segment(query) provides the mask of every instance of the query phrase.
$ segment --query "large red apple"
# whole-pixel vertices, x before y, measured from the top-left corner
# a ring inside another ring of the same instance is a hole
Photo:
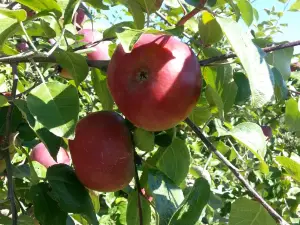
[[[130,53],[126,53],[121,45],[118,46],[113,55],[108,68],[108,85],[113,98],[120,111],[135,125],[149,131],[159,131],[169,129],[185,119],[196,104],[201,91],[202,81],[199,63],[197,58],[193,52],[188,46],[172,36],[163,35],[143,34],[134,46]]]
[[[93,60],[110,60],[109,52],[108,51],[110,42],[108,41],[105,41],[101,42],[97,45],[92,48],[95,48],[95,51],[88,53],[87,54],[88,59]],[[82,41],[86,43],[93,43],[102,39],[102,37],[101,33],[95,30],[89,29],[83,29],[79,31],[78,34],[84,35],[84,37]]]
[[[69,140],[69,147],[75,170],[75,172],[78,178],[87,188],[98,191],[105,192],[111,192],[120,190],[127,186],[134,176],[134,155],[130,132],[126,125],[125,121],[117,112],[104,111],[95,112],[88,115],[79,121],[76,127],[75,136],[75,140]]]
[[[41,164],[47,168],[51,166],[57,164],[61,164],[59,163],[70,165],[70,158],[66,150],[61,147],[58,152],[57,155],[57,161],[55,161],[44,144],[41,142],[34,147],[31,152],[30,155],[31,160],[39,162]]]

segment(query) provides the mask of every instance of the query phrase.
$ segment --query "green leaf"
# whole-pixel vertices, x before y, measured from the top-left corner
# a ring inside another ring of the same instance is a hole
[[[125,21],[121,22],[110,27],[103,32],[103,38],[112,38],[116,37],[116,32],[119,32],[124,31],[123,27],[128,27],[133,29],[136,28],[133,22],[131,21]]]
[[[56,33],[50,26],[50,25],[43,20],[39,21],[36,21],[28,23],[25,28],[28,35],[31,36],[41,36],[49,38],[53,38],[56,37]],[[23,31],[21,30],[20,30],[15,33],[18,35],[23,35]]]
[[[159,225],[167,225],[174,212],[176,211],[184,199],[184,196],[181,189],[176,186],[173,182],[158,171],[154,170],[150,170],[148,176],[148,183],[151,194],[153,196],[155,205],[156,212],[159,214]]]
[[[74,80],[76,85],[79,86],[82,81],[84,81],[88,74],[89,70],[89,68],[85,57],[79,54],[60,50],[56,51],[55,51],[54,55],[56,58],[57,63],[59,63],[61,67],[67,70],[71,75]]]
[[[297,132],[300,131],[300,111],[298,106],[298,102],[294,99],[293,100],[292,98],[287,101],[286,102],[285,119],[285,123],[289,131],[293,132]]]
[[[18,225],[31,225],[35,223],[33,222],[35,222],[33,218],[32,218],[28,215],[26,215],[22,214],[18,216]],[[13,220],[10,217],[2,215],[1,213],[0,216],[0,224],[13,224]]]
[[[197,178],[194,183],[193,187],[190,192],[184,200],[179,208],[174,214],[171,219],[169,223],[169,225],[177,225],[196,224],[204,208],[207,204],[209,200],[210,196],[210,186],[207,180],[203,178]]]
[[[253,10],[252,6],[250,2],[246,0],[238,0],[237,3],[238,8],[240,9],[241,15],[241,16],[247,25],[248,26],[250,26],[252,24],[253,20],[253,15],[254,17]]]
[[[98,9],[108,10],[109,8],[109,7],[103,4],[103,0],[83,0],[83,2],[85,2],[93,6],[93,8]]]
[[[294,160],[283,156],[277,156],[276,159],[277,162],[285,169],[288,174],[289,175],[295,180],[299,182],[300,182],[300,164]]]
[[[83,214],[88,221],[92,224],[98,224],[97,219],[91,199],[88,192],[78,179],[73,169],[65,164],[57,164],[48,168],[46,177],[52,189],[50,193],[51,197],[55,199],[58,203],[61,209],[67,212]]]
[[[295,0],[297,1],[293,3],[289,9],[289,11],[295,11],[293,12],[298,11],[300,10],[300,0]]]
[[[259,202],[251,200],[248,199],[243,197],[236,200],[231,206],[231,210],[229,220],[229,225],[240,225],[242,220],[243,225],[274,225],[278,224],[275,221],[262,205]]]
[[[3,107],[11,105],[9,104],[7,98],[5,96],[1,95],[0,96],[0,108]]]
[[[208,106],[198,106],[194,107],[192,112],[190,113],[189,117],[196,125],[200,126],[206,122],[210,118],[212,117],[211,112]]]
[[[270,101],[271,101],[274,95],[273,82],[274,80],[273,75],[266,62],[264,58],[264,54],[261,49],[255,46],[252,41],[250,34],[246,34],[238,24],[234,21],[230,19],[226,18],[222,18],[218,17],[217,19],[235,52],[239,58],[247,74],[249,80],[252,96],[251,94],[252,105],[255,107],[261,107]]]
[[[274,66],[280,72],[283,77],[284,80],[288,80],[291,74],[290,63],[291,65],[291,60],[293,56],[294,48],[285,48],[287,49],[283,49],[276,51],[271,52],[273,53],[268,53],[265,59],[266,59],[267,63],[268,63]]]
[[[100,70],[95,68],[92,68],[91,73],[92,83],[95,91],[102,105],[103,110],[112,110],[113,108],[114,102],[108,88],[106,75]]]
[[[54,80],[53,82],[43,83],[38,86],[31,91],[27,98],[27,104],[28,108],[33,116],[35,116],[36,120],[47,128],[54,134],[60,137],[64,137],[70,139],[74,138],[75,127],[77,123],[78,119],[79,109],[79,100],[76,88],[74,86],[70,85],[63,84]]]
[[[213,115],[215,115],[221,119],[225,118],[224,117],[224,104],[221,97],[219,95],[217,91],[212,87],[208,84],[206,87],[205,94],[207,100],[211,108],[211,111]]]
[[[10,37],[16,32],[20,29],[20,24],[14,22],[16,21],[8,18],[1,18],[0,23],[0,50],[2,50],[3,46],[9,37]]]
[[[64,25],[66,25],[72,23],[72,19],[75,12],[75,9],[77,9],[81,1],[79,0],[69,0],[68,3],[68,4],[65,10],[64,15]]]
[[[23,121],[22,114],[19,110],[18,108],[13,108],[12,115],[12,123],[10,124],[10,128],[12,133],[16,132],[18,127]],[[5,107],[0,107],[0,135],[5,135],[6,131],[7,114],[8,112],[9,107],[7,106]]]
[[[224,111],[225,113],[229,111],[230,110],[234,103],[237,91],[237,84],[236,86],[234,79],[233,81],[233,76],[232,67],[229,65],[222,65],[218,66],[210,67],[205,67],[203,70],[203,76],[207,84],[215,90],[221,98],[223,103]]]
[[[130,1],[126,1],[128,8],[133,17],[133,19],[137,28],[138,29],[142,29],[144,28],[145,20],[145,16],[143,12],[143,10],[140,4],[135,0],[128,0]]]
[[[127,224],[134,225],[140,225],[139,211],[138,200],[138,192],[136,191],[132,192],[131,192],[129,196],[128,201],[126,216],[126,220]],[[143,225],[150,225],[151,219],[151,208],[149,202],[142,196],[140,196],[142,213]]]
[[[244,122],[239,124],[232,129],[230,133],[238,142],[244,145],[260,160],[264,167],[268,166],[265,164],[264,159],[266,152],[266,140],[262,130],[260,126],[254,123],[248,122]]]
[[[52,133],[40,123],[36,120],[30,112],[27,106],[26,101],[18,99],[14,100],[14,103],[22,113],[24,118],[26,119],[28,123],[32,130],[34,130],[36,134],[39,138],[45,145],[53,158],[56,159],[57,154],[61,145],[63,141],[62,138],[58,137]]]
[[[199,32],[201,39],[202,42],[206,45],[210,45],[215,43],[221,40],[223,36],[223,32],[219,24],[216,20],[212,14],[206,11],[203,11],[199,22]]]
[[[31,186],[29,193],[34,205],[34,214],[35,216],[41,224],[46,225],[55,225],[53,224],[61,225],[65,225],[66,223],[67,213],[62,211],[58,205],[57,202],[52,199],[47,193],[51,190],[50,189],[46,183],[39,183],[39,184]]]
[[[278,101],[282,100],[286,100],[288,96],[288,90],[285,82],[283,78],[281,73],[274,67],[273,66],[272,71],[274,75],[275,83],[275,88],[274,86],[275,92],[275,96]]]
[[[158,161],[156,165],[158,169],[159,169],[170,178],[173,182],[179,186],[184,180],[186,177],[188,173],[190,164],[190,153],[184,141],[178,138],[175,138],[170,146],[169,146],[165,149],[161,149],[163,152]]]
[[[34,10],[35,11],[41,12],[42,11],[51,11],[55,12],[56,16],[59,17],[62,15],[62,11],[60,7],[56,1],[54,0],[17,0],[15,1],[18,2]]]
[[[140,150],[145,151],[151,151],[154,149],[155,143],[155,137],[153,133],[142,129],[143,128],[136,128],[134,131],[133,135],[135,146],[139,148]]]
[[[127,29],[121,32],[116,32],[116,34],[119,40],[120,41],[125,52],[127,53],[131,52],[132,49],[134,45],[143,33],[142,31],[138,30],[131,29]]]
[[[235,104],[243,105],[244,103],[250,99],[251,93],[249,81],[245,74],[240,72],[236,72],[235,74],[234,72],[234,80],[238,88],[235,100]]]
[[[26,20],[27,16],[27,14],[25,10],[23,9],[16,10],[12,10],[4,8],[0,8],[0,14],[4,15],[12,19],[16,19],[18,21],[22,21]]]

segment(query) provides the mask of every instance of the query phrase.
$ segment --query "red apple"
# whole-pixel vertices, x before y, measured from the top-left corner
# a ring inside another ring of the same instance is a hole
[[[95,48],[95,51],[88,53],[87,54],[88,59],[93,60],[110,60],[110,57],[108,51],[110,42],[108,41],[105,41],[101,42],[97,45],[92,48]],[[102,37],[101,33],[95,30],[89,29],[83,29],[79,31],[78,34],[84,35],[83,42],[88,43],[94,43],[94,42],[102,39]]]
[[[173,127],[186,118],[195,106],[200,95],[202,83],[200,68],[197,57],[189,47],[174,37],[165,35],[143,34],[134,46],[130,53],[126,53],[121,45],[118,46],[113,55],[108,68],[108,86],[113,98],[119,109],[129,121],[130,121],[136,126],[149,131],[157,131],[166,130]]]
[[[79,7],[76,13],[75,12],[74,18],[76,22],[76,26],[77,25],[80,27],[82,27],[82,23],[85,21],[86,17],[84,9],[80,8]]]
[[[56,41],[56,40],[52,38],[48,40],[48,44],[49,42],[52,46],[55,45]]]
[[[72,75],[65,69],[62,69],[60,73],[60,76],[66,79],[73,79]]]
[[[24,41],[19,42],[16,46],[16,47],[19,52],[24,52],[28,50],[29,49],[29,45]]]
[[[88,115],[79,121],[76,127],[75,136],[75,140],[69,140],[69,147],[75,170],[75,172],[79,180],[89,189],[102,192],[111,192],[120,190],[127,186],[134,176],[134,154],[130,131],[127,127],[125,121],[120,115],[115,112],[109,111],[101,111],[99,112],[95,112]]]
[[[263,132],[266,137],[267,140],[272,138],[272,128],[269,126],[263,125],[265,126],[261,126]]]
[[[60,163],[70,165],[70,159],[68,154],[66,150],[61,147],[58,152],[57,156],[57,160],[56,162],[50,154],[45,145],[41,142],[34,147],[31,152],[30,155],[31,160],[39,162],[41,164],[47,168],[55,164],[59,164]]]
[[[11,96],[11,92],[2,92],[1,94],[4,96],[9,97]],[[1,138],[0,141],[1,143]]]

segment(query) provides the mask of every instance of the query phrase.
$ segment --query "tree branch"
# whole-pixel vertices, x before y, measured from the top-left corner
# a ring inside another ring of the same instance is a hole
[[[141,196],[141,189],[138,173],[136,161],[136,155],[138,154],[135,154],[134,167],[135,165],[135,174],[134,179],[135,177],[135,183],[137,191],[138,208],[139,216],[139,221],[140,225],[143,225],[143,217],[141,201],[140,194]]]
[[[205,137],[200,128],[196,125],[188,118],[185,121],[190,128],[194,131],[196,135],[200,138],[207,148],[215,154],[231,171],[235,176],[244,186],[253,196],[259,203],[263,205],[263,206],[277,222],[281,225],[289,225],[269,204],[264,200],[248,182],[236,169],[227,159],[223,154],[218,151],[209,140]]]
[[[202,66],[206,66],[212,63],[225,60],[230,58],[234,58],[237,57],[236,54],[232,53],[227,53],[229,54],[225,54],[218,56],[213,57],[199,61],[201,67]],[[274,51],[283,49],[300,45],[300,40],[292,42],[291,42],[278,45],[270,47],[262,48],[262,50],[266,53]]]
[[[177,22],[176,26],[181,26],[183,25],[190,19],[203,9],[206,2],[206,0],[201,0],[198,6],[196,7],[190,12],[185,15]]]
[[[15,104],[11,103],[8,109],[6,120],[5,146],[7,147],[5,157],[6,169],[7,173],[8,189],[8,199],[10,200],[11,206],[12,217],[13,225],[17,225],[18,218],[16,205],[14,193],[14,187],[13,180],[12,167],[10,155],[9,144],[10,146],[9,139],[11,131],[12,114],[14,106],[14,105]],[[13,80],[13,85],[11,94],[13,99],[15,99],[16,95],[16,91],[18,82],[18,75],[17,64],[12,64]]]

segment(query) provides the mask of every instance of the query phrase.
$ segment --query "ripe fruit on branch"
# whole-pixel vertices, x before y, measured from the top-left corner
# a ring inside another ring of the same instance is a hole
[[[66,150],[61,147],[58,152],[57,155],[57,160],[56,162],[50,154],[45,145],[41,142],[34,147],[31,152],[30,155],[31,160],[39,162],[41,164],[47,168],[53,165],[61,163],[65,164],[70,165],[70,158]]]
[[[95,46],[92,47],[95,48],[95,51],[88,53],[87,54],[88,59],[93,60],[110,60],[110,57],[108,53],[109,46],[110,42],[108,41],[105,41],[101,42]],[[101,33],[95,30],[89,29],[83,29],[79,31],[78,34],[84,35],[84,37],[82,41],[89,44],[93,43],[102,39],[102,37]]]
[[[263,132],[267,139],[267,140],[272,138],[272,128],[269,126],[263,125],[265,126],[261,126]]]
[[[127,186],[134,176],[134,155],[130,132],[125,124],[125,120],[118,114],[116,112],[104,111],[91,113],[79,121],[76,127],[75,136],[75,140],[69,140],[69,147],[75,170],[75,172],[78,178],[87,188],[98,191],[107,192],[111,192],[119,190]]]
[[[16,46],[16,47],[19,52],[23,52],[28,50],[29,49],[29,45],[24,41],[19,42]]]
[[[75,19],[76,27],[78,27],[76,26],[82,27],[82,23],[85,21],[86,17],[84,9],[80,8],[78,8],[77,11],[74,16],[73,21],[73,23]]]
[[[159,131],[169,129],[185,119],[196,104],[201,91],[202,81],[199,63],[197,58],[189,47],[174,37],[165,35],[143,34],[134,46],[130,53],[126,53],[121,45],[118,46],[113,55],[108,68],[108,85],[113,98],[116,104],[125,117],[135,125],[149,131]]]

